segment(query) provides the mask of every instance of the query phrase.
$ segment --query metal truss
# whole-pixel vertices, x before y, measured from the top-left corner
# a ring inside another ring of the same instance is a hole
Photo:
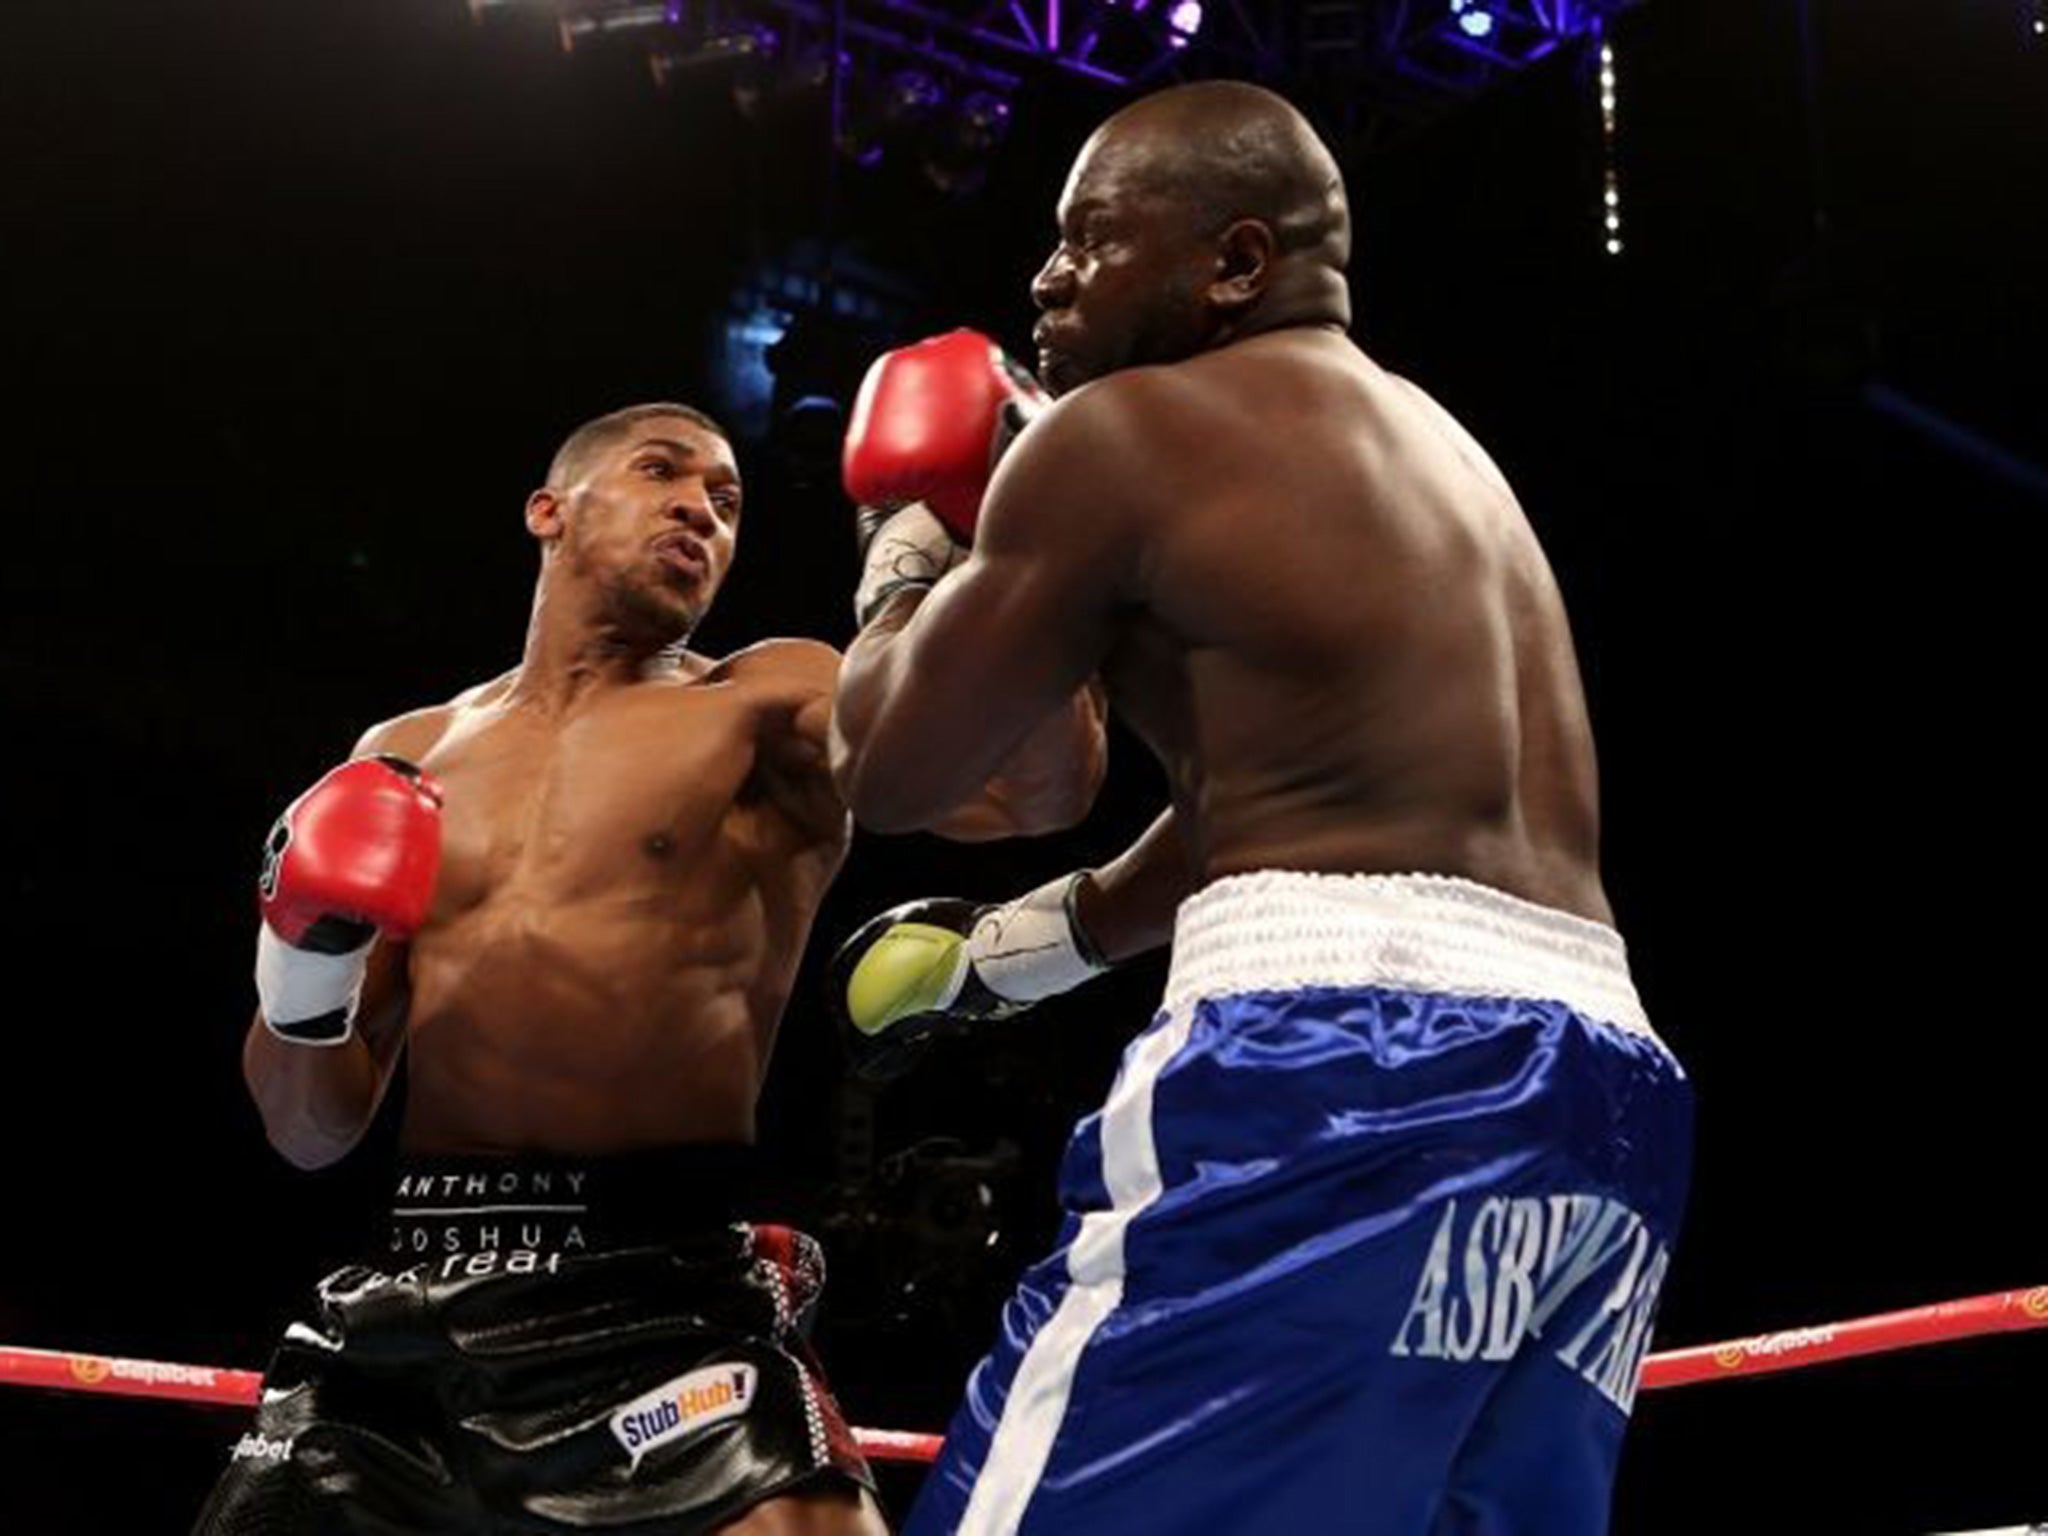
[[[788,69],[801,59],[830,58],[834,45],[856,74],[872,78],[903,69],[919,69],[1005,100],[1029,76],[1068,75],[1119,94],[1180,78],[1226,75],[1256,79],[1284,90],[1328,125],[1365,139],[1439,115],[1576,40],[1600,33],[1609,19],[1642,0],[468,0],[479,21],[501,12],[553,15],[566,51],[631,42],[646,50],[658,78],[697,64],[742,61]]]
[[[1341,101],[1352,126],[1367,129],[1436,117],[1578,39],[1599,35],[1610,18],[1638,4],[1641,0],[1308,0],[1297,9],[1297,29],[1289,41],[1289,82],[1307,98],[1327,104]]]
[[[750,32],[792,53],[811,39],[839,35],[844,47],[917,63],[993,88],[1013,88],[1028,72],[1051,71],[1085,79],[1114,90],[1127,90],[1194,70],[1274,79],[1282,72],[1285,0],[468,0],[473,15],[481,22],[500,12],[553,12],[566,51],[631,38],[682,58],[693,48],[732,49],[729,39]]]

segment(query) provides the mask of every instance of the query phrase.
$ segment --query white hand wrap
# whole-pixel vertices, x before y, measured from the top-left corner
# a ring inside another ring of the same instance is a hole
[[[1066,991],[1110,968],[1081,931],[1074,915],[1075,892],[1088,871],[1078,871],[1058,878],[1016,900],[987,912],[977,921],[965,945],[965,955],[979,980],[992,992],[1009,1001],[1028,1002]]]
[[[910,502],[886,518],[871,538],[865,551],[863,571],[854,601],[856,622],[864,627],[898,591],[912,587],[929,588],[967,557],[968,551],[953,539],[941,522],[922,502]]]
[[[262,1018],[272,1034],[297,1045],[338,1046],[350,1038],[373,939],[354,950],[336,956],[298,949],[277,936],[266,923],[260,923],[255,974]]]

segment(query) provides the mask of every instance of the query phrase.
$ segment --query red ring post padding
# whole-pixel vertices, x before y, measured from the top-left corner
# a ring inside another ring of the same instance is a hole
[[[1652,1390],[1799,1368],[1862,1355],[1888,1352],[1993,1333],[2048,1327],[2048,1285],[1933,1304],[1874,1316],[1653,1354],[1645,1360],[1640,1386]],[[0,1346],[0,1384],[62,1391],[161,1398],[229,1406],[253,1406],[260,1400],[262,1377],[258,1372],[77,1353]],[[876,1460],[931,1462],[939,1452],[941,1435],[857,1427],[854,1432],[864,1454]]]

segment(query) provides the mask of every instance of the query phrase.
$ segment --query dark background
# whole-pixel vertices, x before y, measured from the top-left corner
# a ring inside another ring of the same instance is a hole
[[[720,89],[658,95],[631,56],[560,52],[547,26],[476,28],[458,0],[179,0],[115,6],[16,0],[0,18],[0,339],[11,396],[0,468],[0,703],[7,732],[0,865],[11,984],[0,1084],[0,1342],[257,1367],[305,1282],[345,1253],[378,1198],[388,1127],[349,1165],[305,1176],[271,1155],[239,1085],[258,847],[275,810],[376,720],[499,672],[517,659],[535,562],[519,510],[559,437],[585,417],[643,397],[721,402],[713,355],[734,293],[769,269],[812,270],[823,192],[818,135],[798,121],[743,124]],[[1430,128],[1346,153],[1359,234],[1355,286],[1361,344],[1438,394],[1500,458],[1553,553],[1574,617],[1604,759],[1608,880],[1650,1010],[1695,1077],[1702,1112],[1693,1211],[1659,1324],[1665,1348],[2048,1281],[2037,1189],[2038,873],[2038,570],[2027,555],[2048,460],[2048,55],[2016,0],[1814,0],[1808,15],[1784,0],[1652,0],[1618,24],[1627,254],[1600,252],[1598,131],[1584,56],[1559,56]],[[816,956],[786,1026],[762,1127],[800,1214],[827,1230],[836,1275],[820,1342],[859,1423],[938,1428],[1012,1272],[1049,1232],[1053,1157],[1156,997],[1162,969],[1140,965],[881,1095],[865,1151],[815,995]],[[2034,1334],[1642,1398],[1618,1497],[1617,1531],[1932,1532],[2048,1518],[2038,1408],[2048,1341]],[[1019,345],[1064,166],[1115,94],[1055,78],[1028,83],[987,193],[952,203],[892,167],[839,185],[840,255],[900,280],[885,339],[965,321]],[[231,1411],[0,1390],[0,1533],[182,1532],[243,1420]],[[844,504],[788,434],[744,444],[751,505],[738,571],[700,640],[718,651],[773,632],[846,640],[853,563]],[[1083,830],[1035,845],[962,852],[921,839],[863,839],[818,921],[823,940],[911,894],[1001,895],[1117,849],[1157,807],[1159,775],[1126,738],[1100,810]],[[915,1477],[891,1470],[884,1489],[899,1513]]]

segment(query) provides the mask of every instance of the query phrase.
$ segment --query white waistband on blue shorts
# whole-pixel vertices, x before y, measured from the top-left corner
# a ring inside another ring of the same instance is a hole
[[[1561,1002],[1584,1017],[1655,1037],[1629,974],[1624,941],[1612,928],[1460,878],[1425,874],[1324,874],[1272,871],[1228,876],[1208,884],[1179,907],[1165,1006],[1177,1014],[1200,999],[1317,987],[1374,987],[1465,997],[1512,997]]]

